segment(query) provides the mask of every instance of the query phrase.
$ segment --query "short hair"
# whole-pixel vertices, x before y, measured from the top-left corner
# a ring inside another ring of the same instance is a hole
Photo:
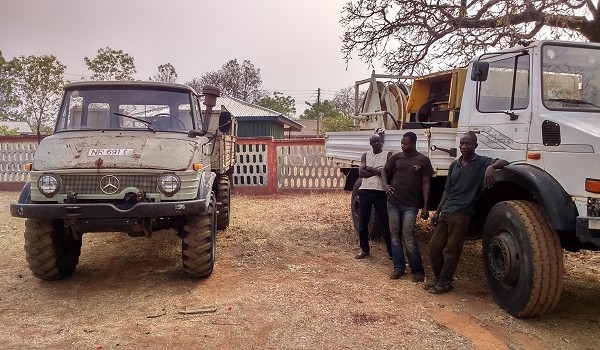
[[[472,138],[474,141],[475,142],[479,141],[478,140],[476,133],[473,131],[468,131],[466,132],[465,132],[464,136],[468,136]]]
[[[410,131],[408,132],[407,132],[402,136],[408,138],[411,143],[416,143],[417,139],[417,135],[414,132]]]

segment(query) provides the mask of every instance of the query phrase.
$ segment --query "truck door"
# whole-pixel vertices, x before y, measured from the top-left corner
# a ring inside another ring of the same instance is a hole
[[[509,161],[526,160],[526,155],[531,115],[531,105],[530,100],[531,92],[530,55],[526,52],[522,52],[482,58],[490,64],[486,81],[470,82],[476,85],[472,95],[472,101],[467,129],[478,133],[478,153],[492,157],[499,157]]]

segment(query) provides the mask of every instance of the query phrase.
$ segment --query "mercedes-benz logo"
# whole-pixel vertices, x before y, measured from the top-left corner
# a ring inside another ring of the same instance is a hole
[[[103,193],[108,194],[115,194],[119,189],[119,182],[118,178],[112,175],[107,175],[103,177],[102,177],[100,181],[100,188]]]

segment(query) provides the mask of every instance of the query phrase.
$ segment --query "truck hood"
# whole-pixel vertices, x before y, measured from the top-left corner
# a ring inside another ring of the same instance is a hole
[[[104,132],[100,136],[97,132],[87,134],[77,133],[77,135],[70,136],[65,133],[55,134],[46,138],[41,142],[36,151],[33,164],[33,170],[39,171],[63,169],[95,169],[110,168],[155,169],[175,171],[189,169],[196,154],[202,149],[197,140],[189,138],[182,134],[166,133],[126,135],[119,133]]]

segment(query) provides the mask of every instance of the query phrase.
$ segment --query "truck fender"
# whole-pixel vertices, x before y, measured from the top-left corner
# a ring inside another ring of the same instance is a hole
[[[31,183],[27,182],[24,186],[20,194],[18,201],[19,204],[30,204],[31,202]]]
[[[505,182],[516,185],[526,191],[537,201],[550,225],[557,230],[574,230],[576,223],[576,216],[577,210],[571,197],[563,188],[557,180],[548,173],[541,169],[528,164],[512,164],[495,172],[494,176],[497,184]],[[509,192],[504,194],[504,196],[510,196]],[[514,198],[505,198],[508,199],[516,199]]]
[[[212,172],[206,172],[206,171],[201,174],[200,183],[198,189],[197,199],[205,199],[206,210],[208,210],[210,202],[212,189],[216,176],[216,174]]]

